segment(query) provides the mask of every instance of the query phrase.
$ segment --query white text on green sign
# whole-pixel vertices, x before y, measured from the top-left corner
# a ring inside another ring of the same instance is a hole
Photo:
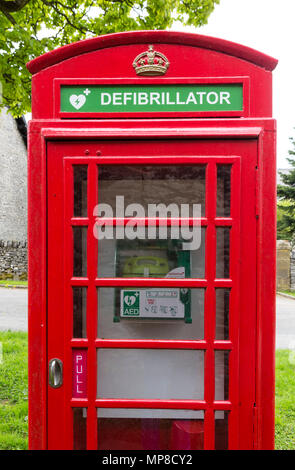
[[[232,84],[216,85],[212,85],[170,85],[160,86],[154,85],[138,86],[140,85],[132,86],[127,85],[121,86],[113,86],[85,85],[81,86],[61,85],[61,112],[74,113],[128,113],[151,112],[196,112],[243,111],[243,88],[242,84]]]

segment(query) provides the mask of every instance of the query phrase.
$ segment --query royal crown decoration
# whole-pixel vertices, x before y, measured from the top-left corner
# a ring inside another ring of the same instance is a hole
[[[153,45],[150,45],[148,51],[140,54],[135,58],[133,62],[133,66],[135,70],[137,75],[149,76],[164,75],[166,72],[170,64],[166,56],[159,52],[155,51]]]

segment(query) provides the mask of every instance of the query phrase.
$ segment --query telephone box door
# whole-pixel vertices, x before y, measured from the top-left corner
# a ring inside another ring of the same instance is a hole
[[[113,140],[103,139],[88,141],[47,141],[48,262],[48,369],[48,449],[163,450],[212,449],[253,449],[254,442],[256,302],[256,194],[257,139],[252,138],[159,138],[134,139],[124,136]]]

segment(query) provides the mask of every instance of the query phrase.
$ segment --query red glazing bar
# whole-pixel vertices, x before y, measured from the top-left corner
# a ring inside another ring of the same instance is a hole
[[[72,397],[72,352],[70,342],[73,335],[73,294],[70,281],[73,274],[73,268],[74,262],[73,258],[74,254],[73,232],[71,224],[71,220],[74,210],[74,183],[73,166],[67,162],[64,162],[64,205],[65,209],[64,222],[64,246],[68,248],[64,252],[64,328],[65,336],[64,373],[64,420],[68,425],[68,432],[64,433],[64,449],[73,449],[73,417],[72,410],[70,406],[70,401]]]
[[[96,348],[110,348],[114,347],[127,348],[140,348],[163,349],[167,348],[170,349],[194,349],[198,350],[207,349],[208,345],[205,340],[149,340],[109,339],[104,339],[96,338],[95,342]],[[231,341],[221,340],[215,340],[213,344],[215,350],[233,350],[233,344]],[[89,343],[88,339],[79,339],[73,338],[71,342],[72,347],[79,348],[87,348]]]
[[[93,234],[92,229],[94,222],[93,210],[97,203],[97,166],[94,162],[90,162],[88,166],[88,217],[90,222],[88,231],[87,244],[87,261],[89,284],[87,302],[87,335],[89,343],[88,354],[88,397],[89,403],[87,415],[87,450],[93,450],[97,449],[97,416],[95,404],[97,387],[96,349],[95,343],[97,328],[97,292],[95,284],[95,280],[97,272],[97,241]]]
[[[233,221],[230,236],[230,275],[233,283],[230,295],[229,322],[229,337],[233,344],[233,349],[229,356],[229,398],[233,405],[233,410],[229,413],[228,426],[228,445],[229,449],[237,449],[239,444],[238,440],[239,430],[239,368],[239,293],[240,249],[240,198],[241,186],[240,159],[232,165],[231,176],[231,214]]]
[[[121,399],[102,399],[104,398],[95,400],[96,406],[102,408],[144,408],[167,409],[185,409],[206,410],[208,407],[204,400],[161,400]],[[212,405],[212,410],[232,410],[232,403],[229,401],[214,401]],[[72,398],[71,403],[71,407],[88,407],[88,399],[80,399]]]
[[[215,225],[218,226],[231,226],[233,222],[233,219],[231,217],[227,218],[222,218],[220,217],[215,219]]]
[[[208,280],[204,279],[197,279],[191,278],[191,279],[153,278],[133,278],[95,278],[95,285],[98,287],[125,287],[123,286],[137,287],[192,287],[190,288],[197,287],[206,288]],[[216,287],[220,287],[228,288],[232,287],[232,279],[215,279],[212,284]],[[71,286],[83,286],[87,287],[89,284],[89,278],[72,277],[71,282]]]
[[[208,286],[206,290],[205,307],[205,339],[208,344],[208,348],[205,354],[205,391],[204,395],[208,408],[205,414],[205,421],[204,426],[205,430],[204,437],[204,449],[214,449],[214,414],[211,408],[214,400],[214,387],[215,383],[214,376],[214,372],[215,368],[213,343],[215,338],[215,295],[214,282],[216,270],[216,233],[214,221],[216,214],[217,181],[216,164],[210,161],[207,166],[206,179],[206,213],[208,221],[208,226],[206,230],[206,259],[205,263],[206,269],[206,277],[208,281]]]
[[[207,345],[206,341],[202,340],[195,341],[187,340],[155,340],[117,339],[96,339],[95,344],[97,348],[131,348],[140,349],[191,349],[200,350],[207,349]]]
[[[71,220],[71,224],[74,226],[88,226],[89,223],[89,219],[85,217],[72,217]]]
[[[102,398],[96,400],[96,406],[103,408],[139,408],[162,409],[180,409],[201,410],[206,409],[206,402],[203,400],[168,400],[146,399],[106,399]]]

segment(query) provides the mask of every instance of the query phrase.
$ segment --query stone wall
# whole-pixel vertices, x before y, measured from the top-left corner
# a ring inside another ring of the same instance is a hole
[[[285,240],[277,240],[277,290],[290,290],[290,284],[291,262],[290,264],[291,258],[291,246],[289,242]]]
[[[0,113],[0,279],[13,277],[17,279],[26,275],[27,269],[27,158],[27,153],[24,141],[20,133],[16,121],[4,108]]]
[[[0,265],[1,269],[0,274],[0,279],[14,279],[27,280],[27,242],[22,242],[14,241],[8,242],[0,240]]]

